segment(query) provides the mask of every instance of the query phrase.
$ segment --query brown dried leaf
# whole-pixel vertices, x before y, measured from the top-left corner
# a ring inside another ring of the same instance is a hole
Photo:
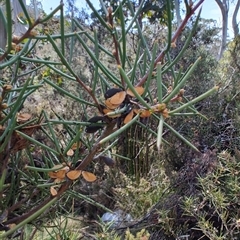
[[[14,131],[11,138],[11,153],[14,153],[23,149],[29,146],[29,141],[22,137],[16,132]],[[22,132],[27,135],[30,136],[35,132],[35,130],[39,129],[42,126],[40,125],[31,125],[33,126],[28,126],[20,129],[21,131]],[[0,128],[0,136],[2,133],[4,128],[1,130]]]

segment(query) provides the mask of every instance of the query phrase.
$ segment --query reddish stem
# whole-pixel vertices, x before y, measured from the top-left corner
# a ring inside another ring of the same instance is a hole
[[[114,50],[113,54],[116,60],[118,66],[121,66],[121,61],[120,61],[118,48],[119,44],[114,33],[112,33],[113,41],[115,50]],[[112,29],[114,29],[114,25],[113,21],[112,10],[110,7],[108,10],[108,21]],[[122,86],[123,88],[125,87],[125,83],[123,78],[121,74],[120,74]]]
[[[190,11],[189,11],[180,25],[173,36],[171,40],[171,42],[175,42],[177,38],[178,38],[180,34],[183,30],[185,26],[190,18],[198,8],[204,1],[205,0],[200,0],[194,7],[190,7]],[[157,63],[163,60],[163,58],[165,54],[165,48],[157,57],[154,63],[154,67],[156,67]],[[147,79],[149,74],[151,74],[152,73],[148,72],[140,79],[139,80],[138,84],[135,86],[141,86],[145,83]]]

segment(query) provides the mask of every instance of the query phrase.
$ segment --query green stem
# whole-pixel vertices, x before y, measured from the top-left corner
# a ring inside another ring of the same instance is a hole
[[[216,86],[214,87],[203,94],[186,103],[187,104],[184,104],[181,106],[169,112],[169,115],[173,115],[171,114],[177,113],[186,108],[200,101],[209,96],[213,93],[217,91],[219,88],[220,87]]]
[[[1,238],[4,238],[12,234],[20,228],[24,226],[28,223],[32,221],[42,214],[45,211],[53,205],[58,199],[58,197],[57,199],[56,197],[51,200],[44,206],[29,217],[22,221],[22,222],[15,226],[5,233],[1,235]]]
[[[100,144],[102,144],[110,140],[115,137],[116,137],[121,133],[123,132],[128,128],[135,122],[136,122],[139,116],[139,114],[135,116],[132,120],[116,131],[108,136],[102,139],[99,143]]]

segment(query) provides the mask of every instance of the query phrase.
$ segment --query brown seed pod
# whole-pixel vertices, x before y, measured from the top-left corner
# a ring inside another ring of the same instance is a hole
[[[112,96],[119,92],[122,92],[124,90],[120,88],[112,88],[108,90],[107,90],[105,94],[104,95],[105,99],[111,98]]]
[[[4,84],[2,88],[4,89],[2,90],[9,91],[12,89],[12,85],[6,84],[5,85]]]
[[[27,113],[18,113],[17,116],[17,122],[25,122],[29,120],[32,116],[31,114]]]
[[[138,113],[141,118],[146,118],[151,116],[152,112],[150,110],[146,109],[135,109],[134,111],[137,115]]]
[[[110,167],[114,167],[116,164],[116,163],[112,158],[104,156],[100,156],[99,159],[103,161],[106,165]]]
[[[110,98],[109,97],[111,104],[116,105],[120,104],[124,101],[126,96],[126,92],[124,91],[120,91],[122,92],[119,92],[115,94]]]
[[[88,182],[93,182],[97,179],[95,175],[92,173],[86,171],[82,171],[82,175],[84,179]]]
[[[88,122],[93,123],[91,124],[87,126],[86,125],[85,132],[88,133],[94,133],[100,129],[102,129],[104,126],[95,125],[94,123],[98,123],[99,121],[103,122],[104,121],[104,117],[102,116],[95,116],[88,120]]]
[[[142,95],[144,91],[144,88],[140,86],[134,88],[136,92],[140,95]],[[127,89],[127,94],[131,96],[131,97],[135,97],[134,93],[129,89]]]
[[[66,171],[64,170],[60,170],[55,172],[50,172],[48,173],[49,177],[54,179],[55,178],[63,179],[65,176]]]
[[[66,175],[70,180],[75,180],[79,178],[82,173],[82,171],[80,170],[73,170],[69,171]]]
[[[124,119],[124,124],[126,124],[132,120],[134,113],[134,112],[135,111],[131,110]]]
[[[73,156],[74,154],[74,153],[73,149],[69,149],[67,152],[67,156]]]
[[[79,160],[75,163],[75,168],[76,168],[81,164],[82,160],[81,159]]]
[[[50,188],[50,192],[52,196],[56,196],[58,192],[57,191],[52,185]]]
[[[1,105],[1,109],[7,109],[8,108],[8,104],[6,103],[2,103]]]
[[[110,109],[113,110],[120,106],[120,104],[112,104],[111,102],[111,98],[107,99],[106,98],[105,104],[109,110]]]

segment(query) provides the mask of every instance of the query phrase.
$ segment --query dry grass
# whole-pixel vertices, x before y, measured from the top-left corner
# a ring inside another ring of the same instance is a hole
[[[45,224],[44,224],[39,228],[36,226],[26,225],[24,229],[24,235],[23,239],[30,240],[30,239],[37,240],[65,240],[67,239],[72,240],[79,239],[83,237],[82,233],[85,227],[83,222],[82,219],[69,217],[62,216],[52,221],[50,221]]]

